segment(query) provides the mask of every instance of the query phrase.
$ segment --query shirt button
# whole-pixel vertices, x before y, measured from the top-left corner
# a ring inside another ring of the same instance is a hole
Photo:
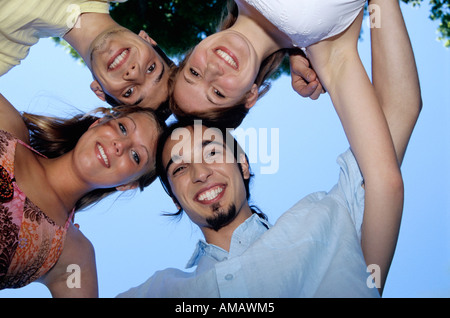
[[[225,280],[229,281],[233,279],[233,275],[232,274],[228,274],[225,276]]]

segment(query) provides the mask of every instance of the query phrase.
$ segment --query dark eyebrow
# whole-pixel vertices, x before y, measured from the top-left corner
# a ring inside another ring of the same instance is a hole
[[[145,145],[141,145],[144,149],[147,155],[147,159],[146,164],[149,162],[151,157],[149,151]]]
[[[223,147],[224,148],[225,148],[225,144],[223,142],[221,143],[217,142],[219,141],[213,140],[204,140],[202,143],[202,148],[203,148],[209,145],[210,144],[217,144]]]
[[[141,97],[137,99],[137,101],[132,104],[130,103],[124,102],[126,101],[121,101],[117,99],[117,100],[119,103],[119,105],[134,106],[136,106],[140,104],[144,99],[145,98]]]
[[[220,143],[214,140],[204,140],[202,143],[202,149],[211,144],[217,144],[221,146],[225,149],[226,149],[226,145],[222,142],[223,143]],[[165,174],[167,175],[168,170],[170,167],[174,162],[173,158],[170,158],[165,168]],[[178,155],[177,157],[179,157]]]
[[[136,106],[140,104],[144,99],[142,96],[141,98],[140,98],[133,104],[130,106]]]
[[[165,68],[164,63],[160,64],[162,65],[162,69],[159,75],[155,80],[154,82],[155,84],[160,82],[165,72]],[[143,97],[140,97],[135,103],[130,106],[136,106],[140,104],[144,99]]]
[[[172,158],[171,157],[167,165],[166,164],[165,173],[167,175],[168,170],[171,164],[173,164],[173,162],[174,162]]]
[[[165,72],[165,68],[164,63],[161,63],[162,67],[162,69],[159,75],[155,80],[154,83],[159,83],[161,80]]]

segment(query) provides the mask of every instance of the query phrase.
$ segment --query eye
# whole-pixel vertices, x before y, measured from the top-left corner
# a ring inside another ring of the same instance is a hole
[[[119,122],[118,124],[119,128],[123,135],[127,135],[127,130],[125,126],[121,123]]]
[[[155,70],[156,66],[155,62],[154,64],[151,65],[147,70],[147,74],[151,73]]]
[[[139,165],[140,161],[140,157],[138,153],[134,151],[132,151],[132,157],[135,162]]]
[[[123,96],[124,97],[128,98],[129,97],[133,94],[134,90],[134,87],[133,87],[129,89],[128,89]]]
[[[200,76],[198,75],[200,74],[193,69],[191,68],[189,69],[190,71],[190,73],[196,77]]]
[[[220,162],[221,160],[219,156],[220,156],[221,152],[218,150],[214,148],[212,149],[205,149],[204,153],[204,157],[205,163],[207,163]]]
[[[214,88],[214,93],[221,98],[225,98],[225,97],[219,90],[215,89]]]
[[[208,152],[207,152],[206,156],[207,154],[207,157],[214,157],[212,156],[216,155],[216,151],[214,149],[212,150]]]
[[[185,165],[182,165],[175,167],[173,171],[172,172],[172,176],[175,176],[183,172],[186,168],[186,166]]]

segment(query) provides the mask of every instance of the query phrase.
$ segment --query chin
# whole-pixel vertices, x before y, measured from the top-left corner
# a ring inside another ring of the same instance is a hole
[[[226,209],[218,207],[212,207],[214,211],[214,216],[211,217],[206,219],[208,226],[212,229],[217,232],[218,231],[222,228],[229,224],[235,219],[237,215],[236,211],[236,207],[233,203],[228,209]]]

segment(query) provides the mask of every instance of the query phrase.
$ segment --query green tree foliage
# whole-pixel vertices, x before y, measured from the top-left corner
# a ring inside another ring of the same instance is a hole
[[[450,47],[450,0],[430,0],[429,2],[431,7],[430,14],[429,18],[434,21],[440,21],[438,28],[440,34],[438,37],[439,40],[442,41],[445,47]],[[405,3],[411,4],[413,6],[419,6],[424,0],[401,0]]]
[[[112,4],[111,11],[112,18],[120,24],[135,32],[142,30],[147,32],[169,56],[178,57],[197,43],[204,37],[214,33],[219,22],[226,4],[226,0],[129,0],[124,3]]]

